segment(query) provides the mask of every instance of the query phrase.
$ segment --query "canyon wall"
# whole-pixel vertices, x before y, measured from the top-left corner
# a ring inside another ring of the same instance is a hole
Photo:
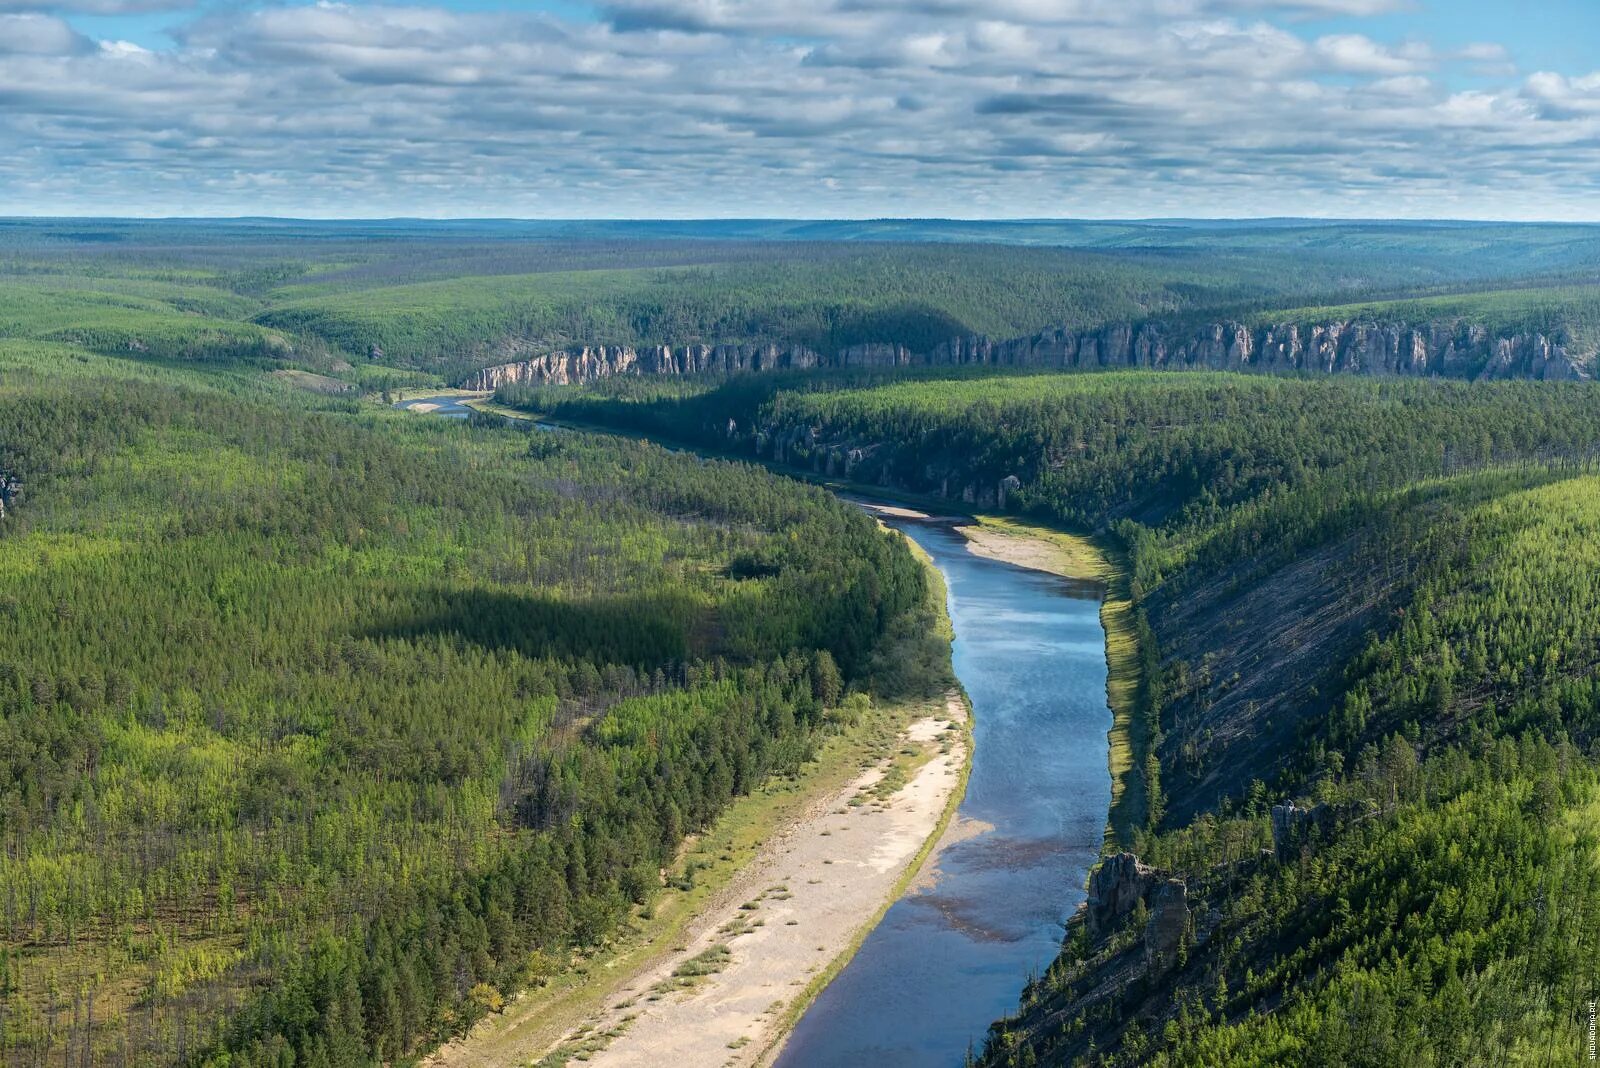
[[[507,384],[560,385],[581,383],[612,375],[733,373],[837,367],[994,366],[1002,367],[1256,370],[1491,379],[1579,380],[1591,377],[1593,354],[1573,354],[1566,338],[1538,333],[1497,334],[1471,321],[1457,319],[1420,324],[1350,320],[1248,326],[1236,322],[1214,323],[1191,331],[1161,323],[1117,324],[1093,331],[1057,329],[1022,338],[995,340],[981,336],[954,338],[923,354],[892,342],[848,346],[829,356],[796,344],[589,346],[548,352],[478,370],[459,383],[466,389],[493,390]]]
[[[733,373],[815,368],[824,364],[816,352],[803,346],[772,344],[657,346],[586,346],[540,354],[527,359],[494,365],[472,373],[460,383],[462,388],[491,391],[510,384],[553,385],[578,384],[614,375],[635,374],[658,375],[688,375],[708,373]]]

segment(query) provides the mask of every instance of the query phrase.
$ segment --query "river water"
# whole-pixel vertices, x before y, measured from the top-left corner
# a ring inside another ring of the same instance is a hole
[[[959,809],[959,827],[980,832],[958,841],[939,855],[931,877],[894,904],[851,961],[802,1017],[778,1059],[777,1068],[956,1068],[969,1047],[980,1050],[989,1023],[1015,1010],[1028,974],[1042,971],[1058,950],[1063,923],[1082,899],[1086,871],[1099,855],[1110,799],[1105,647],[1099,616],[1099,592],[1050,575],[976,556],[956,530],[934,523],[886,519],[925,549],[946,578],[954,632],[953,665],[973,704],[975,745],[969,787]]]
[[[1086,872],[1098,857],[1110,802],[1105,646],[1097,588],[978,556],[949,524],[885,518],[928,552],[948,583],[948,609],[954,628],[953,665],[973,704],[975,742],[969,784],[958,811],[959,840],[940,853],[914,889],[892,906],[849,963],[803,1015],[777,1060],[775,1068],[958,1068],[968,1048],[980,1049],[989,1024],[1013,1011],[1029,974],[1040,972],[1057,953],[1063,923],[1082,900]],[[451,395],[405,402],[445,417],[465,418],[470,411]]]
[[[459,395],[446,394],[446,395],[416,397],[396,403],[393,407],[424,413],[432,414],[447,418],[467,419],[473,411],[462,403]]]

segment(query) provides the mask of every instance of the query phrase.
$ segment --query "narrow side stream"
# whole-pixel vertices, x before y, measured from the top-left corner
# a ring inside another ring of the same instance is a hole
[[[1083,898],[1082,883],[1101,846],[1110,797],[1106,736],[1113,719],[1106,700],[1105,637],[1099,620],[1099,590],[972,554],[960,534],[943,525],[888,519],[929,553],[948,581],[954,666],[973,703],[975,745],[969,788],[959,810],[957,841],[940,854],[931,874],[892,907],[849,964],[805,1013],[775,1063],[781,1068],[956,1068],[969,1048],[980,1049],[989,1024],[1014,1010],[1025,981],[1056,956],[1064,922]]]

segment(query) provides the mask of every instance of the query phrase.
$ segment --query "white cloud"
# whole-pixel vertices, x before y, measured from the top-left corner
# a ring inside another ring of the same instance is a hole
[[[1387,214],[1462,212],[1481,197],[1485,214],[1594,214],[1593,177],[1600,167],[1600,77],[1582,71],[1480,80],[1471,91],[1449,93],[1445,66],[1507,62],[1493,45],[1438,53],[1422,40],[1390,45],[1362,33],[1316,36],[1295,19],[1310,14],[1368,15],[1392,5],[1370,0],[612,0],[600,24],[514,10],[464,12],[417,5],[217,6],[187,22],[174,49],[147,52],[118,41],[94,46],[52,15],[0,16],[0,50],[0,196],[16,210],[178,211],[183,213],[644,215],[1107,214],[1369,214],[1388,195]]]
[[[85,51],[92,47],[89,41],[60,19],[36,13],[0,14],[0,54],[68,55]]]
[[[1368,88],[1373,92],[1390,96],[1411,97],[1428,93],[1433,88],[1433,84],[1428,78],[1418,75],[1405,75],[1380,79],[1371,83]]]
[[[1328,35],[1317,39],[1314,46],[1316,53],[1338,71],[1357,74],[1398,75],[1412,73],[1428,65],[1431,60],[1431,52],[1424,47],[1413,44],[1396,49],[1389,48],[1365,36],[1357,34]]]

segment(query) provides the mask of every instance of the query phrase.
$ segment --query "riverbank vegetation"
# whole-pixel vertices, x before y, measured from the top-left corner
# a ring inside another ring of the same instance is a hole
[[[1575,227],[1015,224],[974,243],[971,224],[370,224],[15,221],[0,223],[0,1053],[7,1063],[401,1064],[597,948],[650,901],[682,837],[817,751],[849,689],[897,690],[939,675],[939,650],[904,655],[927,585],[907,549],[845,505],[755,469],[615,439],[399,416],[374,403],[505,357],[576,343],[776,341],[819,348],[1167,318],[1434,315],[1594,344],[1594,231]],[[1577,1055],[1596,925],[1596,563],[1600,388],[1591,383],[1495,383],[1118,372],[1066,375],[975,367],[610,382],[584,389],[504,389],[497,402],[1076,532],[1125,553],[1127,592],[1112,660],[1134,684],[1114,836],[1186,892],[1175,955],[1145,953],[1154,898],[1105,931],[1074,921],[1060,957],[991,1036],[985,1063],[1510,1063]]]
[[[606,391],[538,396],[546,407],[651,430],[981,508],[1001,508],[1114,538],[1128,550],[1148,746],[1137,758],[1148,818],[1120,841],[1188,890],[1178,962],[1155,966],[1145,952],[1143,904],[1120,932],[1095,938],[1075,922],[1060,960],[1028,988],[1019,1016],[996,1026],[983,1063],[1295,1063],[1503,1062],[1581,1049],[1585,947],[1600,938],[1600,874],[1585,817],[1595,802],[1597,623],[1591,546],[1600,542],[1600,389],[1590,384],[1486,384],[1126,373],[1071,376],[966,373],[893,380],[742,383],[657,398]]]
[[[736,465],[704,463],[639,443],[370,414],[303,395],[292,405],[211,388],[135,380],[58,382],[38,371],[9,373],[0,394],[0,470],[16,483],[0,531],[0,813],[4,825],[0,1047],[5,1060],[347,1064],[406,1058],[466,1026],[523,983],[562,968],[572,949],[600,945],[634,905],[648,901],[682,834],[706,825],[731,799],[808,759],[848,686],[867,684],[891,634],[923,600],[924,574],[901,542],[830,496]]]

